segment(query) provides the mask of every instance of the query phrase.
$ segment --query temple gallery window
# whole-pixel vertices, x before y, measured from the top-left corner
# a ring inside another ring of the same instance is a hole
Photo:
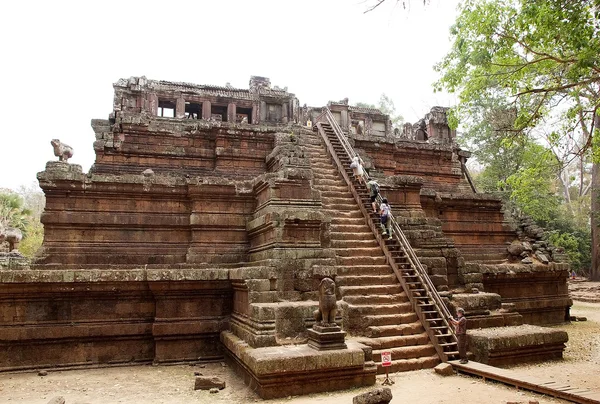
[[[252,109],[250,108],[246,108],[238,107],[236,110],[237,115],[235,120],[239,123],[246,123],[251,124],[252,122]]]
[[[212,104],[211,107],[211,119],[217,120],[219,121],[226,122],[227,120],[227,106],[225,105],[216,105]]]
[[[171,117],[171,118],[175,117],[175,109],[176,105],[174,101],[166,100],[159,100],[158,107],[158,111],[157,115],[160,117]]]
[[[194,103],[186,102],[185,105],[185,118],[190,119],[200,119],[201,117],[202,105],[198,103]]]
[[[266,120],[272,122],[278,122],[281,120],[282,114],[282,106],[278,104],[267,104],[267,109]]]

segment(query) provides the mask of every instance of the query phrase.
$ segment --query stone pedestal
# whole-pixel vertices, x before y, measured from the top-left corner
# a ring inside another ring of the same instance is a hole
[[[243,378],[245,383],[263,399],[268,399],[342,390],[375,384],[377,367],[373,361],[371,348],[351,339],[347,340],[347,349],[329,350],[322,351],[313,349],[306,344],[253,348],[229,331],[223,331],[221,335],[221,341],[226,352],[226,359],[232,368]]]
[[[312,329],[308,329],[308,346],[318,350],[346,349],[347,347],[345,341],[346,332],[341,330],[341,328],[335,324],[324,326],[315,324]]]

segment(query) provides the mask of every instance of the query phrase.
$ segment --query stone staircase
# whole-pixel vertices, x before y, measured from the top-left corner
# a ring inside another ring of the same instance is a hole
[[[337,272],[336,283],[344,314],[344,328],[352,336],[359,337],[360,341],[373,348],[373,359],[378,365],[378,372],[384,374],[385,370],[380,364],[382,351],[387,350],[392,353],[392,365],[388,371],[406,371],[432,367],[441,362],[437,354],[417,316],[414,312],[407,296],[392,269],[386,262],[385,256],[347,186],[328,154],[325,145],[317,135],[308,138],[306,148],[309,154],[314,175],[314,187],[321,192],[324,213],[331,215],[330,244],[337,257]]]

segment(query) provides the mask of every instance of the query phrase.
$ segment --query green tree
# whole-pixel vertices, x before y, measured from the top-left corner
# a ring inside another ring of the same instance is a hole
[[[392,123],[393,127],[398,127],[403,123],[404,119],[401,114],[397,113],[393,100],[384,93],[382,93],[380,97],[378,105],[378,109],[389,116]]]
[[[456,112],[462,120],[492,99],[504,109],[515,111],[513,125],[504,131],[503,137],[515,137],[527,135],[531,128],[543,126],[548,118],[566,111],[563,115],[569,127],[579,127],[582,136],[579,149],[572,151],[582,157],[592,148],[595,164],[592,170],[592,211],[599,211],[600,171],[596,162],[600,161],[600,139],[598,109],[600,105],[600,0],[465,0],[460,6],[459,15],[451,30],[453,44],[451,50],[436,68],[442,75],[435,88],[459,93],[459,105]],[[600,245],[599,219],[592,215],[593,248],[591,275],[592,279],[600,279]],[[549,138],[554,145],[566,144],[564,137],[568,132],[552,132]],[[570,184],[565,180],[564,193],[570,194]]]

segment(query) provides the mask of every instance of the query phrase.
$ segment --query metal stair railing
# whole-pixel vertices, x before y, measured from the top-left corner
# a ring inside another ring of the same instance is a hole
[[[448,320],[452,316],[449,311],[405,235],[394,217],[390,213],[391,227],[405,254],[410,266],[414,270],[428,297],[440,316],[442,324],[447,328],[451,336],[452,342],[456,342],[454,330]],[[336,152],[325,132],[322,123],[329,123],[349,160],[358,155],[343,132],[330,110],[327,107],[317,119],[317,127],[323,138],[332,157],[338,166],[340,172],[350,187],[352,193],[365,217],[370,217],[363,204],[361,197],[356,190]],[[411,289],[402,275],[402,271],[391,255],[390,251],[382,237],[377,237],[378,241],[403,288],[406,292],[411,303],[440,357],[444,361],[448,360],[449,352],[445,352],[437,340],[437,335],[426,320],[426,316],[418,305],[418,298],[411,293]],[[373,232],[378,233],[378,229],[372,219],[369,224]],[[364,175],[366,182],[371,178],[365,171]],[[377,199],[380,204],[382,199],[379,194]]]

